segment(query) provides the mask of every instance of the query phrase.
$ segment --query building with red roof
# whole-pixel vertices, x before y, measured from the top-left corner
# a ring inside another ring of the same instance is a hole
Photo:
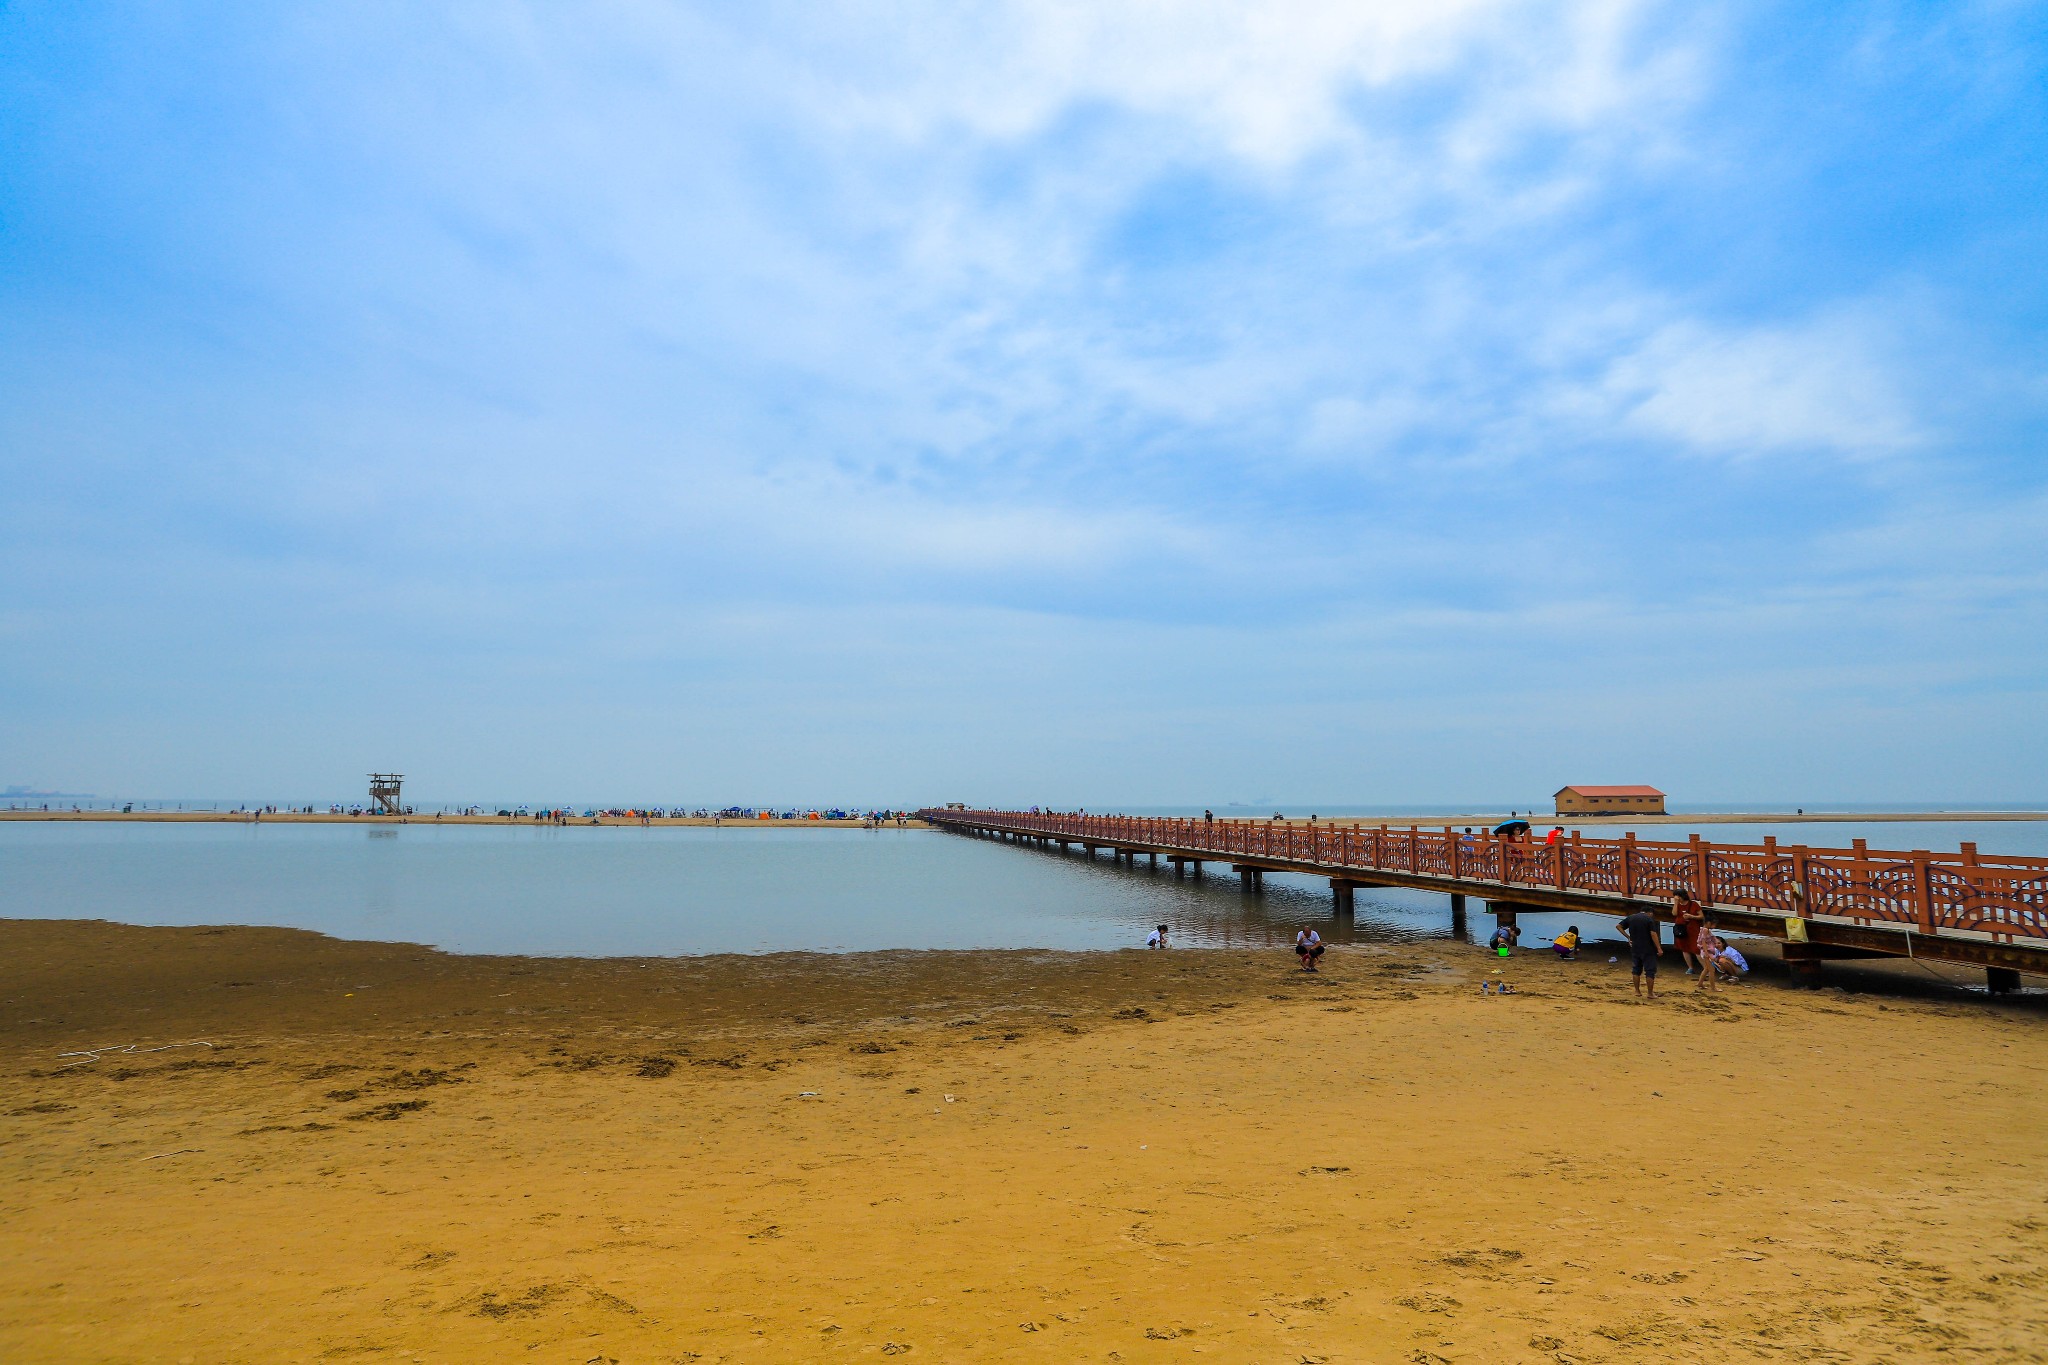
[[[1653,787],[1644,785],[1617,785],[1609,786],[1571,785],[1560,789],[1555,795],[1555,810],[1557,815],[1665,814],[1665,793]]]

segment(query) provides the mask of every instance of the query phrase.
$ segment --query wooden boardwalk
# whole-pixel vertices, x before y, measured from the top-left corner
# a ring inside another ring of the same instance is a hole
[[[1461,913],[1465,896],[1483,897],[1491,911],[1509,922],[1520,908],[1621,916],[1645,908],[1667,919],[1675,892],[1687,888],[1715,925],[1784,941],[1784,955],[1802,977],[1815,979],[1826,959],[1897,956],[1983,966],[1994,990],[2014,990],[2020,972],[2048,975],[2048,859],[1983,855],[1969,843],[1955,853],[1873,850],[1857,839],[1850,848],[1715,843],[1694,835],[1684,842],[1563,836],[1554,842],[1445,829],[946,809],[919,811],[934,826],[961,832],[1111,851],[1121,859],[1144,855],[1199,874],[1204,861],[1226,862],[1256,891],[1266,870],[1329,877],[1339,913],[1348,912],[1355,887],[1390,886],[1446,892]]]

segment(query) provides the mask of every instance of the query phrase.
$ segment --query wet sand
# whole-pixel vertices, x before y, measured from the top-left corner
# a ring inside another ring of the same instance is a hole
[[[1504,965],[1518,996],[1479,996],[1495,961],[1447,945],[1336,950],[1319,977],[1274,953],[930,953],[642,960],[485,959],[273,929],[145,929],[98,923],[0,921],[0,1358],[25,1361],[411,1360],[654,1361],[926,1360],[1364,1362],[2042,1359],[2048,1345],[2048,1019],[2037,997],[2008,1002],[1745,987],[1639,1005],[1604,955],[1566,965],[1527,954]],[[129,1043],[158,1051],[62,1054]]]

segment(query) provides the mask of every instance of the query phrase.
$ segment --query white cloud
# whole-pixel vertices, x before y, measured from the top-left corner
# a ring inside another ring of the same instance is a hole
[[[1312,403],[1307,412],[1302,444],[1306,454],[1344,458],[1369,457],[1376,449],[1397,440],[1427,423],[1436,414],[1433,406],[1412,392],[1401,390],[1380,393],[1368,401],[1345,397],[1328,398]]]
[[[1344,103],[1352,93],[1443,75],[1486,50],[1494,79],[1482,102],[1513,106],[1518,117],[1555,126],[1587,127],[1646,97],[1670,98],[1675,69],[1639,60],[1629,39],[1649,6],[1637,0],[1560,4],[1510,0],[1387,0],[1366,4],[1326,0],[1273,0],[1254,6],[1231,0],[1136,0],[1123,4],[1070,0],[1034,0],[934,11],[930,6],[778,9],[769,21],[779,33],[808,32],[807,54],[833,116],[845,124],[918,140],[953,129],[999,139],[1035,135],[1076,107],[1105,103],[1191,127],[1251,163],[1282,167],[1329,143],[1356,135]]]
[[[762,513],[758,544],[779,543],[784,553],[860,564],[862,570],[973,573],[1029,571],[1056,580],[1162,558],[1180,560],[1200,551],[1204,539],[1153,510],[1098,510],[1019,503],[961,505],[906,491],[827,481],[800,487],[784,486],[754,504]]]
[[[1920,444],[1926,437],[1911,410],[1903,376],[1875,338],[1882,324],[1868,318],[1827,318],[1805,324],[1737,329],[1679,320],[1657,329],[1640,346],[1611,364],[1596,386],[1578,395],[1583,414],[1607,418],[1622,428],[1712,454],[1740,457],[1792,451],[1824,451],[1856,460],[1888,456]]]

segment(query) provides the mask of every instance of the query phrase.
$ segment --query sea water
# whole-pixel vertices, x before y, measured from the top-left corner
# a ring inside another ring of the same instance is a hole
[[[459,953],[629,955],[989,948],[1105,949],[1140,946],[1153,924],[1169,923],[1176,945],[1286,948],[1304,923],[1334,943],[1446,940],[1455,934],[1446,896],[1429,892],[1361,888],[1352,920],[1337,921],[1325,879],[1269,873],[1262,896],[1245,894],[1225,863],[1210,863],[1202,878],[1057,851],[921,829],[879,829],[156,823],[0,821],[0,917],[102,919],[144,925],[255,924],[307,928],[338,937],[423,943]],[[1843,845],[1860,836],[1876,848],[1950,850],[1971,839],[1986,853],[2048,854],[2048,823],[1969,822],[1699,827],[1714,841]],[[1607,917],[1522,913],[1524,944],[1540,943],[1574,921],[1590,936],[1609,931]],[[1465,936],[1483,938],[1493,922],[1473,896]],[[1684,840],[1683,826],[1640,829],[1639,837]]]

